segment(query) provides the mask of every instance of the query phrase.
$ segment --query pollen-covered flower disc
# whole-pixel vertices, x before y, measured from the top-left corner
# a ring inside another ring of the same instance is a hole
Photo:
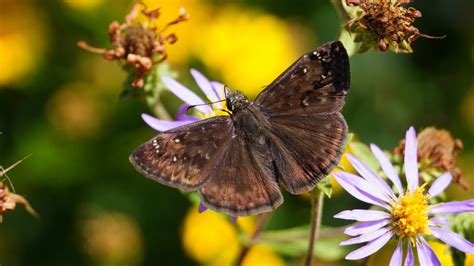
[[[310,190],[339,163],[348,126],[340,112],[350,85],[349,58],[341,42],[328,43],[305,55],[299,59],[259,94],[254,102],[250,102],[245,96],[238,91],[225,90],[226,107],[232,115],[219,115],[165,131],[136,149],[130,157],[130,161],[140,173],[160,183],[187,191],[198,191],[202,202],[208,208],[234,216],[252,215],[273,210],[283,202],[279,184],[291,193],[302,193]],[[209,106],[198,106],[205,113]],[[183,100],[192,95],[182,95]]]

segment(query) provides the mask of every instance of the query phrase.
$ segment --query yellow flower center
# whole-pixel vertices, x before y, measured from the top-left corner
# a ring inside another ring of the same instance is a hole
[[[416,234],[430,234],[430,231],[428,227],[428,215],[429,211],[427,199],[430,197],[425,194],[425,185],[417,188],[413,194],[408,192],[399,199],[399,201],[393,204],[392,217],[392,225],[396,233],[400,238],[407,237],[414,243]]]

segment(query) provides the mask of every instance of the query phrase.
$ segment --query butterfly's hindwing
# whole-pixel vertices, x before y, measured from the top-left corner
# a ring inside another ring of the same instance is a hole
[[[340,110],[345,102],[345,98],[350,86],[350,73],[348,56],[341,42],[335,41],[321,46],[314,51],[304,55],[299,59],[273,82],[264,89],[257,97],[255,104],[264,112],[270,115],[300,115],[322,113],[331,113]]]
[[[317,182],[329,174],[337,165],[341,156],[347,130],[347,126],[341,114],[337,112],[332,114],[311,116],[277,116],[270,118],[272,125],[271,133],[270,137],[273,143],[275,158],[274,164],[276,169],[277,177],[280,183],[290,193],[295,194],[302,193],[313,189]]]
[[[276,208],[284,201],[278,184],[274,178],[274,173],[269,153],[269,149],[263,150],[257,149],[249,144],[242,136],[236,136],[232,141],[218,168],[199,191],[202,202],[208,207],[216,211],[223,212],[233,216],[245,216],[270,211]]]
[[[187,191],[195,190],[203,185],[219,160],[228,149],[227,146],[230,141],[232,134],[232,125],[230,117],[226,116],[218,116],[179,127],[164,132],[137,148],[130,157],[131,162],[139,172],[147,177],[163,184],[181,189]]]

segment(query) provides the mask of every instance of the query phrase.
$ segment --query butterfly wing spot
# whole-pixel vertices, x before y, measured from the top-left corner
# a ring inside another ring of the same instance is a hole
[[[228,142],[233,131],[232,124],[229,116],[219,116],[206,119],[193,123],[172,129],[164,132],[137,148],[130,157],[131,163],[140,173],[149,178],[160,183],[187,191],[197,190],[205,183],[218,160],[227,149]],[[213,142],[213,146],[208,142]],[[213,129],[212,125],[216,125]]]

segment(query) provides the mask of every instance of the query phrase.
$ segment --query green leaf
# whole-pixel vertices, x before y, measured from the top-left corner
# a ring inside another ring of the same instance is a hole
[[[261,233],[257,241],[271,248],[280,254],[292,257],[300,257],[307,253],[310,229],[308,225],[288,229],[273,231],[265,231]],[[348,252],[346,248],[339,246],[340,242],[345,239],[342,235],[341,236],[321,237],[317,240],[314,251],[314,255],[319,258],[329,261],[339,260],[345,256]],[[332,230],[336,228],[322,227],[321,230],[321,235]]]
[[[329,177],[327,177],[325,178],[317,184],[317,189],[318,189],[324,193],[328,198],[331,198],[332,192],[332,185],[331,181]]]

